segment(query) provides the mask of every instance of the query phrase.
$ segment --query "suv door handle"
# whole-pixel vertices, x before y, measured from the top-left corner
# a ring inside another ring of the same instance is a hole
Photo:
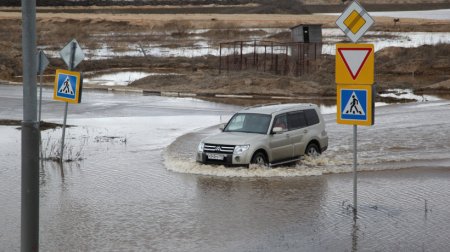
[[[302,132],[307,133],[309,131],[306,129]]]

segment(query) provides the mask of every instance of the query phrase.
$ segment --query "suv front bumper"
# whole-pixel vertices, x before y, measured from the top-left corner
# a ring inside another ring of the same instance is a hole
[[[223,159],[213,159],[208,157],[208,154],[213,155],[217,153],[215,153],[197,152],[196,159],[196,161],[205,164],[215,164],[220,165],[231,166],[248,165],[250,162],[250,158],[247,157],[247,155],[221,154],[222,157],[223,155]]]

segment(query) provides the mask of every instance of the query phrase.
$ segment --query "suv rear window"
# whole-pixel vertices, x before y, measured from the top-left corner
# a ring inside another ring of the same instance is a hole
[[[316,111],[313,109],[309,109],[304,111],[306,116],[306,118],[308,125],[312,125],[320,123],[319,122],[319,118]]]
[[[303,111],[297,111],[299,112],[294,112],[288,113],[287,117],[288,125],[289,130],[293,130],[301,128],[308,126],[307,125],[306,119],[304,114]]]

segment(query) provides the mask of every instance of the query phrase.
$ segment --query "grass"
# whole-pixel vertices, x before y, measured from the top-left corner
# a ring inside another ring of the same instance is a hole
[[[86,149],[91,143],[94,147],[99,144],[127,144],[127,138],[119,136],[110,136],[105,133],[95,133],[88,129],[90,128],[83,127],[83,132],[77,133],[76,135],[68,134],[66,136],[64,148],[64,156],[61,160],[61,132],[56,130],[49,132],[43,137],[41,139],[41,160],[61,163],[66,162],[78,162],[84,160],[86,157]],[[95,136],[91,135],[95,134]]]
[[[80,161],[84,159],[83,156],[85,147],[87,144],[89,137],[84,137],[70,138],[70,136],[66,136],[66,142],[64,146],[64,152],[66,158],[61,157],[61,138],[52,136],[53,134],[49,135],[45,138],[41,140],[41,159],[44,161],[49,161],[58,162],[62,163],[63,161],[68,162]],[[71,142],[69,144],[69,139],[76,139],[80,142],[75,144]]]

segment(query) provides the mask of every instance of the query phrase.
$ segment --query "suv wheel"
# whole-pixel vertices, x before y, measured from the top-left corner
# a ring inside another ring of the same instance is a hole
[[[251,164],[254,164],[262,166],[267,166],[268,164],[266,156],[262,152],[258,152],[254,154],[251,161]]]
[[[313,157],[319,156],[321,154],[319,149],[318,145],[314,143],[309,143],[305,151],[305,155]]]

